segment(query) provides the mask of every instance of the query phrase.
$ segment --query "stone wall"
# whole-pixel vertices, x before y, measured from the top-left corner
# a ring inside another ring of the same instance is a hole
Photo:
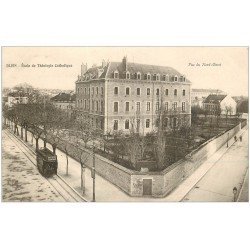
[[[240,124],[228,131],[220,134],[201,145],[197,149],[190,153],[186,160],[181,160],[173,164],[166,169],[159,173],[147,173],[133,174],[131,178],[131,196],[143,196],[143,179],[152,179],[152,196],[156,197],[160,197],[165,196],[181,183],[185,179],[189,176],[207,159],[218,150],[230,139],[242,128]]]

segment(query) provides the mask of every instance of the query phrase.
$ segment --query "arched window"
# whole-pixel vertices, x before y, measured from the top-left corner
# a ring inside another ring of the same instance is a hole
[[[130,72],[127,71],[126,74],[126,79],[130,79]]]
[[[178,76],[175,76],[174,79],[175,82],[179,81],[178,80]]]
[[[159,95],[160,92],[158,87],[156,90],[156,95]]]
[[[137,79],[140,80],[141,80],[141,73],[139,72],[137,72]]]
[[[114,73],[114,78],[117,79],[119,78],[119,72],[116,70]]]
[[[151,80],[151,76],[148,72],[147,75],[147,80]]]
[[[168,96],[168,89],[165,90],[165,95]]]
[[[185,90],[181,91],[183,92],[183,96],[185,96]]]

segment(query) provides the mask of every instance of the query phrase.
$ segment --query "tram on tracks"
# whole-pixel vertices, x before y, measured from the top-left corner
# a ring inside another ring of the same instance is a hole
[[[58,166],[57,156],[51,151],[47,148],[42,148],[36,151],[37,159],[37,167],[39,171],[43,176],[47,178],[52,176],[53,175],[57,174],[57,170]]]

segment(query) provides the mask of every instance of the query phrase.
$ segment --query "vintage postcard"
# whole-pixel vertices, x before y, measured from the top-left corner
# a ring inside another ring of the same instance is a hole
[[[2,202],[243,202],[249,202],[248,188],[249,184],[248,161],[248,47],[2,47]]]

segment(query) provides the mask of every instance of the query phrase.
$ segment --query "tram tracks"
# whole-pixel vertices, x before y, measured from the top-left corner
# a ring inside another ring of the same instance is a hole
[[[72,187],[59,175],[58,174],[48,178],[44,177],[62,197],[65,201],[70,202],[87,202],[87,200],[82,196]],[[10,132],[4,131],[4,132],[17,146],[24,154],[33,165],[37,168],[36,159],[36,152],[25,143],[18,138],[18,137],[14,135]]]

